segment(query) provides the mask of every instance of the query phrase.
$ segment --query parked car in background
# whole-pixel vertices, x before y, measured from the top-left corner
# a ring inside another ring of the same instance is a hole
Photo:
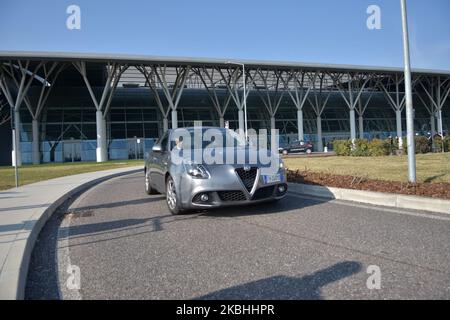
[[[303,152],[309,154],[313,151],[313,146],[311,142],[306,142],[297,140],[289,144],[283,148],[281,152],[285,155],[289,154],[290,153],[299,153]]]

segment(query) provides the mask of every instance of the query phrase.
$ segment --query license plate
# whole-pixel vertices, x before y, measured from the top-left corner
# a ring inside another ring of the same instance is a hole
[[[278,182],[282,182],[282,175],[280,174],[275,174],[273,175],[263,175],[263,180],[264,184],[268,184]]]

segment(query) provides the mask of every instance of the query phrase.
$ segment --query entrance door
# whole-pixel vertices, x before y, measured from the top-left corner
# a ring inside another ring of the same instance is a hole
[[[81,142],[76,140],[71,140],[69,141],[64,141],[63,147],[64,161],[65,162],[76,162],[81,161]]]

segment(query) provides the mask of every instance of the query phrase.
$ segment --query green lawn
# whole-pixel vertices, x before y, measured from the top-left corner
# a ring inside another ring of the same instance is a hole
[[[89,172],[118,168],[122,167],[144,165],[143,160],[119,160],[117,161],[110,161],[102,163],[90,162],[68,163],[33,165],[24,165],[19,168],[19,183],[22,185],[44,180],[70,175]],[[0,166],[0,191],[15,187],[14,168],[10,166]]]
[[[286,168],[294,170],[306,170],[336,174],[360,176],[375,179],[400,181],[407,182],[407,156],[365,157],[342,157],[334,156],[332,157],[315,157],[285,158]],[[129,166],[143,165],[143,160],[121,160],[119,161],[110,161],[103,163],[90,162],[32,165],[25,165],[19,168],[20,185],[27,184],[43,180],[74,174],[97,171]],[[450,183],[450,153],[443,154],[423,154],[417,155],[417,174],[418,182],[441,182]],[[14,168],[10,166],[2,166],[0,169],[0,191],[14,187]]]
[[[403,156],[365,157],[346,157],[342,156],[324,157],[315,157],[285,158],[284,160],[287,168],[294,170],[308,170],[316,172],[322,172],[343,175],[349,175],[360,176],[374,179],[400,181],[407,182],[408,178],[407,169],[407,155]],[[417,178],[418,182],[441,182],[450,183],[450,153],[445,153],[433,154],[420,154],[416,156],[417,170]]]

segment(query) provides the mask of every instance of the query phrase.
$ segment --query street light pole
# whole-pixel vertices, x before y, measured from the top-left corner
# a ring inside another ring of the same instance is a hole
[[[238,65],[242,67],[243,77],[243,95],[244,115],[244,123],[245,139],[247,142],[248,138],[247,117],[247,107],[246,102],[247,98],[246,89],[246,80],[245,65],[242,63],[240,63],[228,61],[227,64],[233,64]]]
[[[404,63],[405,96],[406,100],[406,114],[407,134],[408,168],[408,172],[409,182],[414,183],[416,182],[416,167],[415,152],[414,129],[414,115],[412,99],[411,73],[410,66],[409,39],[408,34],[407,15],[406,0],[400,0],[401,4],[402,23],[403,35]]]

